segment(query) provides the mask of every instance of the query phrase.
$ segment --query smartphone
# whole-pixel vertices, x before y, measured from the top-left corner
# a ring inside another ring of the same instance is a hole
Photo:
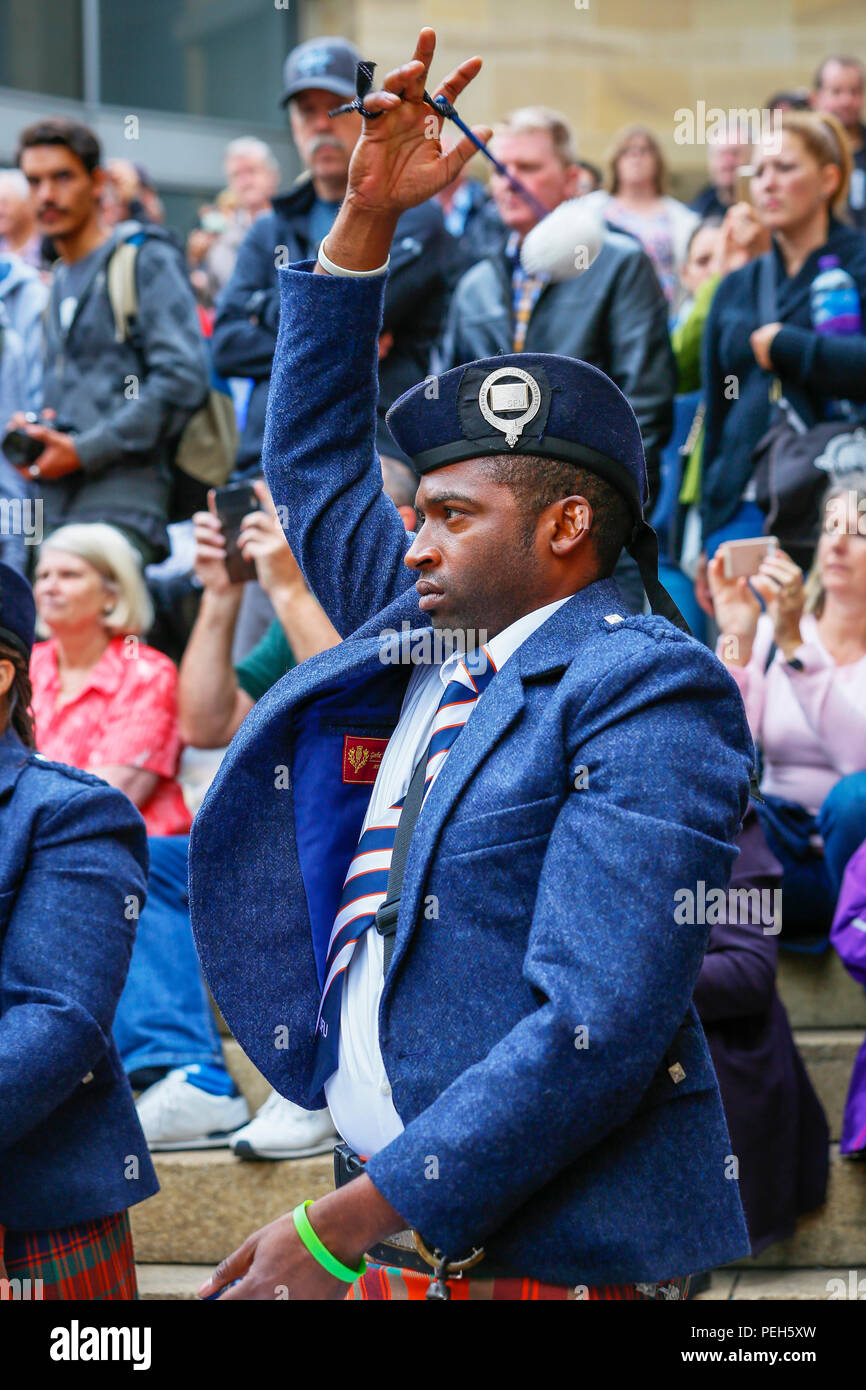
[[[222,528],[226,545],[226,567],[231,583],[242,583],[256,578],[255,564],[250,560],[245,560],[239,548],[238,543],[241,521],[246,515],[262,507],[252,486],[247,482],[238,482],[215,489],[215,506]]]
[[[735,197],[734,201],[751,203],[751,183],[756,171],[753,165],[740,165],[736,169]]]
[[[749,577],[757,573],[763,560],[778,549],[778,539],[773,536],[730,541],[725,543],[722,548],[724,574],[726,579]]]

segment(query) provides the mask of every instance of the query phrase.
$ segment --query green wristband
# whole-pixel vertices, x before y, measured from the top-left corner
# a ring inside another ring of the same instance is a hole
[[[294,1207],[292,1214],[295,1227],[302,1242],[308,1251],[330,1275],[351,1284],[364,1275],[367,1267],[366,1260],[362,1259],[359,1269],[354,1270],[342,1263],[328,1251],[313,1229],[305,1210],[311,1204],[313,1199],[308,1199]]]

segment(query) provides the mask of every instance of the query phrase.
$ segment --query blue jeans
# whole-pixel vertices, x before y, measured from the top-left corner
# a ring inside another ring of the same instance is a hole
[[[199,965],[189,917],[187,882],[188,835],[149,838],[150,866],[146,904],[141,914],[126,983],[118,1005],[113,1032],[127,1074],[144,1067],[179,1067],[194,1063],[223,1064],[221,1045]]]
[[[866,837],[866,772],[858,772],[841,778],[826,797],[811,828],[822,836],[824,844],[823,855],[813,852],[803,855],[796,852],[780,836],[777,828],[759,805],[757,809],[771,849],[783,866],[782,897],[782,944],[790,944],[798,938],[825,935],[829,932],[846,865]]]

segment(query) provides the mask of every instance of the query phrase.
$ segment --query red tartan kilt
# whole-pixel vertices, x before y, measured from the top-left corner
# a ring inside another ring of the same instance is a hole
[[[8,1284],[0,1284],[0,1299],[27,1297],[25,1281],[30,1280],[29,1299],[50,1301],[133,1300],[138,1297],[132,1240],[128,1212],[124,1211],[57,1230],[22,1232],[0,1228],[0,1262],[5,1261]]]
[[[630,1301],[684,1299],[689,1297],[690,1276],[669,1280],[657,1285],[628,1284],[572,1288],[545,1283],[532,1279],[508,1278],[482,1279],[466,1275],[461,1278],[447,1280],[452,1299],[458,1301],[481,1301],[616,1300]],[[364,1276],[349,1287],[345,1298],[350,1301],[424,1301],[432,1277],[413,1271],[369,1263]]]

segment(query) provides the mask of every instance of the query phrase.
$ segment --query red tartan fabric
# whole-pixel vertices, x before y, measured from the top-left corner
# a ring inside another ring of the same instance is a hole
[[[125,1210],[113,1215],[55,1230],[34,1232],[4,1231],[0,1225],[0,1263],[4,1260],[10,1287],[0,1287],[0,1299],[15,1298],[13,1281],[31,1281],[30,1299],[40,1298],[46,1301],[133,1300],[138,1297],[133,1246],[128,1214]],[[41,1280],[41,1290],[35,1282]]]
[[[456,1301],[592,1301],[603,1300],[648,1301],[689,1298],[690,1276],[653,1285],[637,1284],[568,1287],[543,1283],[537,1280],[513,1278],[483,1279],[466,1275],[461,1278],[447,1280],[451,1298]],[[345,1300],[392,1301],[424,1301],[432,1277],[409,1270],[369,1263],[365,1274],[348,1288]]]

